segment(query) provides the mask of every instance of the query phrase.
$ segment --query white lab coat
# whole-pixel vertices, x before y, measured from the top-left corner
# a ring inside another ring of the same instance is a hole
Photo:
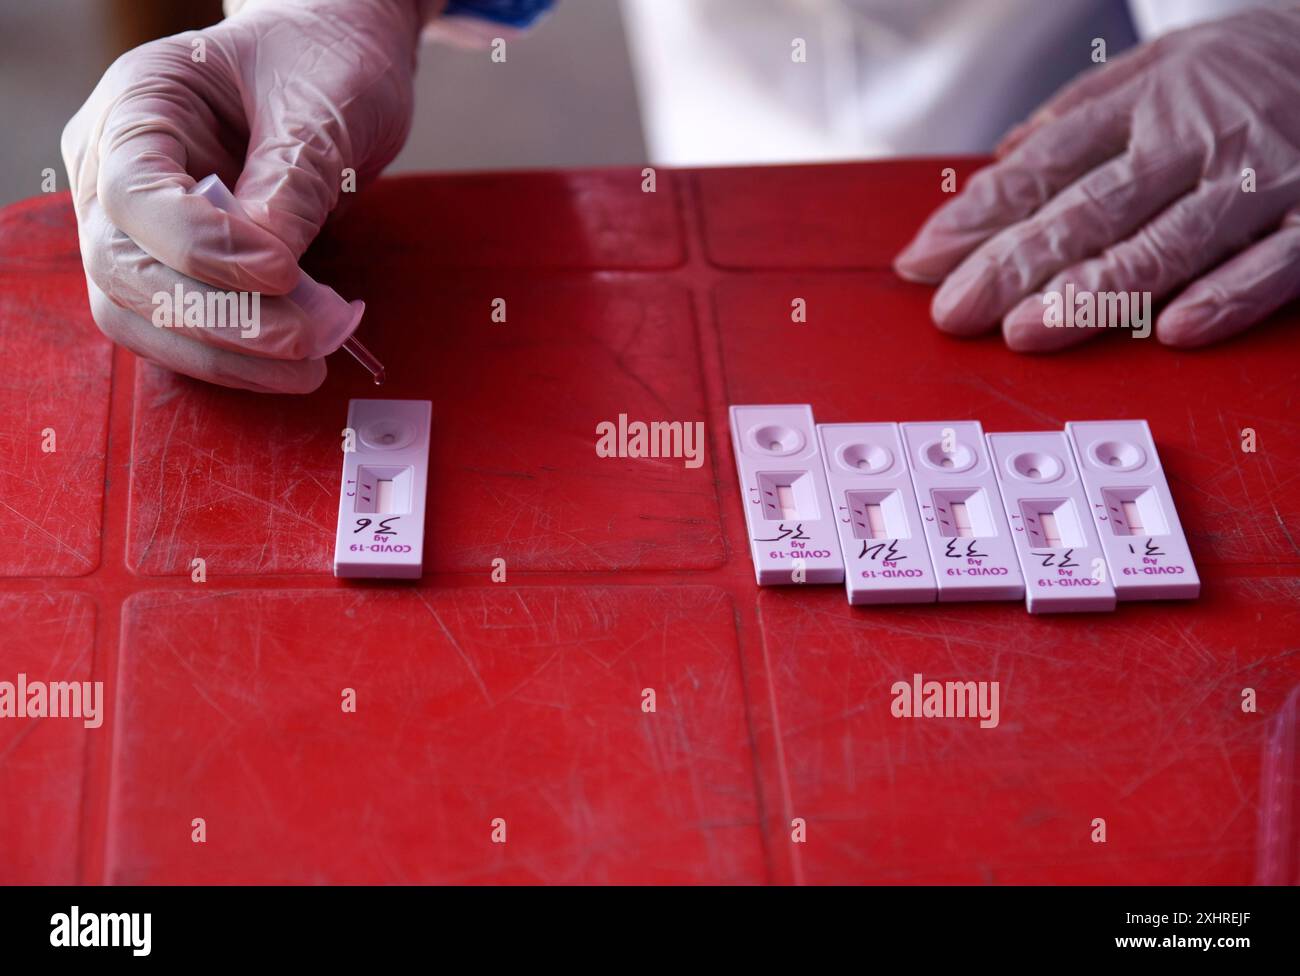
[[[1253,6],[1286,6],[1286,0],[621,0],[650,158],[666,166],[809,161],[915,154],[987,152],[1011,125],[1023,119],[1073,75],[1092,66],[1098,37],[1104,41],[1106,57],[1170,30]],[[794,59],[800,41],[807,60]]]

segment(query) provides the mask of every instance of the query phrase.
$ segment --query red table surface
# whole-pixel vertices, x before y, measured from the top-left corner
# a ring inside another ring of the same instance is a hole
[[[353,362],[335,355],[324,388],[304,398],[258,396],[180,379],[109,345],[90,321],[68,197],[36,198],[0,211],[0,331],[7,377],[0,386],[0,680],[105,681],[108,717],[98,730],[67,719],[0,719],[0,882],[994,882],[1245,883],[1255,878],[1266,736],[1300,675],[1300,433],[1294,311],[1223,346],[1183,353],[1111,333],[1070,354],[1026,359],[996,339],[952,341],[928,325],[929,289],[894,279],[888,261],[940,199],[941,168],[972,172],[979,160],[930,161],[659,173],[656,193],[643,193],[641,170],[397,178],[368,190],[312,251],[308,267],[368,309],[361,336],[389,366],[390,383],[378,392]],[[849,608],[838,586],[756,590],[725,419],[728,403],[811,402],[820,422],[979,418],[988,430],[1053,429],[1072,419],[1148,419],[1204,581],[1199,602],[1126,604],[1110,615],[1029,617],[1021,604]],[[335,581],[330,572],[346,399],[379,395],[434,401],[423,580],[412,584]],[[890,685],[920,671],[927,678],[1001,682],[1001,724],[893,718]],[[705,463],[597,457],[596,425],[618,419],[705,421]],[[806,299],[807,323],[789,321],[794,297]],[[507,322],[490,321],[493,299],[506,298]],[[1244,427],[1256,430],[1258,452],[1241,451]],[[207,582],[191,581],[192,559],[206,560]],[[1258,712],[1241,710],[1243,688],[1255,689]],[[1092,842],[1094,818],[1106,820],[1106,843]]]

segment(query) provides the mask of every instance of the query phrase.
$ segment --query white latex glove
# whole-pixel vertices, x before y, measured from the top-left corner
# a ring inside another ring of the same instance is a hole
[[[941,283],[931,309],[939,329],[965,335],[983,332],[1001,321],[1006,343],[1018,351],[1063,348],[1106,330],[1045,326],[1043,293],[1063,293],[1068,282],[1079,292],[1151,292],[1153,301],[1176,295],[1160,312],[1154,329],[1160,341],[1181,347],[1204,344],[1240,332],[1300,294],[1300,14],[1300,8],[1284,11],[1254,11],[1167,35],[1075,80],[1003,141],[999,161],[973,176],[964,192],[936,212],[894,263],[903,278]],[[1247,167],[1255,172],[1255,192],[1243,191]]]
[[[62,149],[71,184],[93,316],[104,333],[140,356],[185,374],[228,386],[275,392],[309,392],[325,379],[324,356],[343,341],[281,297],[298,281],[298,260],[340,198],[347,169],[355,170],[358,185],[374,177],[398,153],[410,128],[412,81],[421,16],[416,0],[273,0],[254,4],[213,27],[150,42],[119,57],[63,132]],[[260,334],[246,339],[237,329],[161,328],[152,324],[156,294],[173,293],[178,282],[186,290],[260,292]],[[185,192],[208,173],[217,173],[235,192],[250,219],[229,215]]]

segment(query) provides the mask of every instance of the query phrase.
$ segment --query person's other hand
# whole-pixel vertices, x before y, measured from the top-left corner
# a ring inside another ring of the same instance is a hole
[[[412,83],[419,24],[416,0],[267,0],[205,30],[163,38],[130,51],[115,62],[63,132],[62,149],[70,180],[92,313],[102,332],[140,356],[184,374],[228,386],[274,392],[307,392],[319,386],[326,373],[323,357],[343,340],[308,320],[284,297],[298,281],[298,259],[336,205],[350,169],[359,185],[373,177],[399,152],[409,130],[413,102]],[[186,292],[260,292],[260,327],[254,339],[234,328],[169,328],[154,326],[155,296],[174,293],[178,283]],[[234,190],[249,219],[223,213],[201,197],[186,195],[197,179],[215,172]]]
[[[1045,326],[1045,295],[1063,295],[1068,283],[1079,293],[1150,292],[1153,301],[1174,296],[1157,317],[1158,340],[1174,346],[1198,346],[1238,333],[1300,294],[1300,11],[1251,12],[1168,35],[1074,81],[1003,141],[997,162],[974,175],[965,191],[937,211],[895,261],[896,273],[909,280],[942,283],[932,302],[933,321],[944,331],[964,336],[984,332],[1000,321],[1007,346],[1020,351],[1050,350],[1074,344],[1101,330]]]

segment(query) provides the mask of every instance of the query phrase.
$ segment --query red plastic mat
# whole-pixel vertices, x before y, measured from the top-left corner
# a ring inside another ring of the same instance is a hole
[[[0,396],[0,680],[105,681],[107,716],[99,729],[71,719],[0,719],[0,882],[1250,882],[1258,854],[1261,769],[1271,722],[1300,678],[1300,433],[1294,311],[1220,347],[1181,353],[1114,333],[1068,354],[1027,359],[992,338],[961,343],[929,326],[929,289],[896,281],[887,263],[939,198],[940,169],[972,160],[859,165],[658,173],[657,193],[643,193],[640,170],[399,178],[370,189],[310,255],[313,274],[368,305],[361,337],[387,365],[391,382],[378,393],[359,367],[336,355],[324,388],[307,398],[267,397],[205,386],[139,362],[101,337],[90,319],[67,196],[30,200],[0,212],[0,334],[7,371]],[[1204,581],[1199,602],[1122,605],[1114,614],[1032,619],[1019,604],[849,608],[839,587],[756,591],[725,420],[730,402],[811,402],[819,421],[980,419],[987,430],[1059,428],[1068,419],[1148,419]],[[424,578],[416,584],[345,583],[330,576],[346,400],[375,395],[434,401]],[[912,677],[1001,682],[1000,724],[893,718],[890,687]],[[704,420],[705,460],[599,458],[597,423]],[[807,323],[790,322],[792,299],[806,300]],[[1244,427],[1256,430],[1258,452],[1241,452]],[[193,559],[206,561],[207,582],[191,581]],[[505,559],[508,579],[492,582],[492,560]],[[507,321],[491,321],[495,298],[506,299]]]

